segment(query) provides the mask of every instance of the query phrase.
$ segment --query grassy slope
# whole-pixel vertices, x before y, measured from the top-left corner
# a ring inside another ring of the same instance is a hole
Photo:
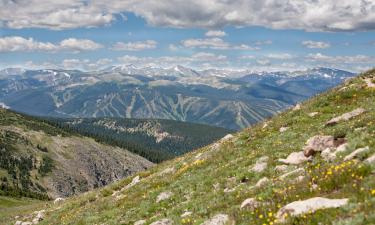
[[[293,201],[319,196],[333,198],[350,198],[350,203],[342,208],[321,210],[314,213],[289,219],[286,224],[375,224],[375,182],[374,167],[360,163],[343,163],[341,158],[332,163],[326,163],[317,155],[312,162],[299,165],[307,170],[305,180],[295,183],[290,179],[283,181],[276,179],[280,175],[274,171],[278,158],[284,158],[294,151],[300,151],[308,138],[318,134],[341,136],[345,135],[348,140],[351,151],[359,147],[370,146],[370,154],[375,153],[375,89],[365,88],[365,83],[358,78],[346,83],[347,89],[339,91],[340,87],[303,103],[301,110],[295,111],[290,110],[271,119],[265,129],[262,123],[236,134],[235,138],[221,144],[218,150],[207,147],[159,165],[148,171],[140,173],[142,181],[123,193],[123,199],[117,200],[110,194],[131,182],[132,178],[128,178],[105,188],[76,197],[71,198],[59,207],[49,206],[47,216],[40,224],[131,224],[140,219],[147,219],[147,224],[162,218],[170,218],[177,224],[199,224],[217,213],[226,213],[238,224],[273,224],[277,210],[281,207]],[[368,112],[347,122],[343,122],[331,127],[324,127],[324,123],[331,118],[352,110],[358,107],[364,107]],[[239,209],[241,202],[250,196],[268,204],[253,211]],[[248,171],[258,158],[265,155],[270,157],[268,168],[260,174]],[[272,183],[261,189],[251,188],[262,177],[272,178]],[[155,198],[163,191],[173,191],[173,197],[157,204]],[[192,215],[183,219],[179,216],[186,210],[193,211]],[[174,168],[176,172],[162,175],[159,173],[167,168]],[[229,188],[238,186],[234,192],[224,193],[224,188]],[[283,125],[291,128],[283,133],[278,132]],[[321,113],[313,118],[307,114],[316,111]],[[361,76],[375,76],[375,70]],[[313,182],[317,184],[319,188],[311,190]]]

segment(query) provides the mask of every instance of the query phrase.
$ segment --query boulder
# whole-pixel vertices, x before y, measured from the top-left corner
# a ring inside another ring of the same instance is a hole
[[[288,177],[293,176],[301,175],[305,173],[305,169],[303,168],[300,168],[296,169],[287,173],[284,174],[280,176],[279,177],[280,180],[283,180]]]
[[[371,164],[375,163],[375,154],[372,155],[365,160],[364,162],[367,163]]]
[[[154,222],[149,225],[172,225],[173,223],[173,221],[169,219],[165,218],[166,219],[162,219]]]
[[[375,88],[375,84],[372,80],[371,78],[365,78],[364,80],[368,88]]]
[[[317,112],[312,112],[307,115],[310,117],[314,117],[320,113]]]
[[[280,127],[279,132],[283,133],[284,132],[288,130],[290,128],[288,127]]]
[[[367,146],[363,148],[360,148],[354,151],[345,157],[344,156],[344,161],[348,161],[358,157],[361,154],[365,153],[369,151],[369,147]]]
[[[347,121],[354,117],[358,116],[366,112],[366,110],[362,108],[358,108],[350,112],[342,114],[343,115],[333,118],[327,122],[326,123],[325,125],[327,126],[334,125],[341,121]]]
[[[260,204],[260,202],[259,202],[253,198],[249,198],[245,200],[244,200],[241,205],[240,208],[241,209],[252,209],[257,208]]]
[[[16,220],[15,225],[21,225],[22,223],[22,221],[17,221]]]
[[[139,220],[135,222],[134,225],[142,225],[146,224],[146,220]]]
[[[266,177],[264,177],[260,179],[255,185],[255,187],[259,187],[257,188],[265,186],[268,182],[269,183],[270,180]]]
[[[66,200],[63,198],[56,198],[53,203],[56,204],[60,203]]]
[[[266,162],[270,159],[269,158],[268,156],[264,156],[260,158],[256,161],[256,162],[254,166],[252,167],[251,171],[259,173],[264,171],[267,167],[268,163]]]
[[[336,142],[333,136],[329,136],[317,135],[308,139],[304,148],[303,147],[303,152],[306,157],[308,157],[316,153],[316,152],[320,152],[328,148],[336,147]]]
[[[182,218],[187,217],[193,214],[191,213],[193,212],[187,211],[185,211],[181,216]]]
[[[229,216],[225,214],[218,214],[216,215],[210,219],[201,224],[202,225],[225,225],[229,223]]]
[[[278,165],[275,167],[275,171],[279,173],[282,172],[286,172],[288,170],[288,166],[286,165]]]
[[[221,139],[220,138],[220,142],[224,142],[233,138],[234,136],[232,134],[228,134],[225,136]]]
[[[349,199],[330,199],[319,197],[316,197],[301,201],[297,201],[290,203],[283,207],[277,212],[276,217],[277,218],[279,222],[285,222],[285,217],[288,213],[291,216],[296,216],[309,212],[313,212],[320,209],[331,208],[337,208],[342,206],[348,203]]]
[[[296,111],[301,109],[301,105],[300,104],[296,104],[293,109],[293,111]]]
[[[330,162],[334,161],[335,160],[337,156],[336,157],[336,152],[334,148],[328,148],[324,150],[323,150],[321,154],[322,157],[325,161]]]
[[[279,159],[278,161],[282,163],[287,164],[297,165],[305,162],[312,159],[310,158],[312,157],[307,157],[303,154],[305,153],[301,151],[302,152],[294,152],[289,155],[286,159]]]
[[[157,203],[168,199],[171,197],[172,197],[173,193],[169,191],[165,192],[163,192],[158,195],[156,201]]]

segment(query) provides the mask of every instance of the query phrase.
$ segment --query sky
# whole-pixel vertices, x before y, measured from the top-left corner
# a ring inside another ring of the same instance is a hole
[[[225,69],[262,71],[301,70],[314,67],[329,67],[358,72],[374,67],[375,63],[375,0],[236,0],[114,0],[110,1],[98,0],[0,0],[0,68],[19,67],[32,69],[47,68],[78,69],[89,71],[101,69],[114,65],[133,64],[137,66],[170,67],[181,65],[200,70],[212,68]]]

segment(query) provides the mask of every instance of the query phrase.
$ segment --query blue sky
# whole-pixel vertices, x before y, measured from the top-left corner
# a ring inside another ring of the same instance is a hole
[[[256,0],[240,1],[241,5],[222,6],[219,1],[190,1],[196,8],[184,5],[185,10],[173,9],[182,1],[171,1],[160,3],[156,1],[113,1],[113,6],[98,0],[87,1],[73,0],[62,0],[59,4],[41,0],[35,0],[15,2],[6,0],[0,4],[0,67],[56,68],[94,70],[117,64],[133,64],[140,66],[170,67],[179,64],[199,69],[220,68],[259,70],[295,70],[319,66],[334,67],[354,71],[360,71],[373,67],[375,60],[375,11],[375,2],[360,6],[356,1],[344,0],[342,7],[352,6],[343,18],[340,12],[340,6],[336,5],[333,0],[317,1],[326,11],[309,11],[312,6],[300,4],[293,5],[291,0],[282,0],[287,7],[280,9],[279,5],[264,5]],[[259,9],[249,8],[250,12],[237,10],[243,7],[253,7],[258,4]],[[272,12],[284,11],[287,16],[273,16]],[[215,6],[213,11],[203,8],[205,3]],[[360,12],[361,18],[356,14],[357,8],[366,9]],[[302,10],[302,14],[294,13]]]

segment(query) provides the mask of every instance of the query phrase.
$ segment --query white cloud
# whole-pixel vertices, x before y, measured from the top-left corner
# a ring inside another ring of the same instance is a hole
[[[331,47],[330,43],[326,42],[318,41],[313,41],[309,40],[307,41],[303,41],[302,44],[303,45],[308,48],[313,49],[325,49]]]
[[[240,56],[239,59],[243,59],[246,60],[250,59],[254,59],[257,58],[253,55],[242,55],[244,56]]]
[[[105,67],[110,66],[113,60],[111,59],[106,58],[102,58],[95,61],[94,61],[87,59],[64,59],[61,64],[62,65],[57,65],[58,67],[71,70],[72,69],[77,69],[89,71],[101,69]]]
[[[234,45],[227,42],[226,42],[220,38],[214,37],[215,38],[195,39],[190,39],[184,40],[181,42],[184,47],[191,48],[209,49],[224,50],[234,49],[235,50],[254,50],[258,49],[245,44]]]
[[[221,37],[226,36],[226,33],[224,31],[218,30],[210,30],[206,32],[205,35],[205,36],[210,37]]]
[[[95,50],[103,47],[101,45],[93,41],[85,39],[79,39],[71,38],[62,40],[59,44],[55,44],[48,42],[41,42],[37,41],[32,38],[27,39],[22,37],[16,36],[6,37],[0,38],[0,52],[31,52],[35,51],[52,52],[62,51],[62,50],[74,52],[79,52],[84,51]]]
[[[113,45],[112,50],[121,51],[140,51],[148,49],[155,49],[157,46],[157,42],[153,40],[146,40],[146,41],[128,42],[127,43],[121,42],[117,42],[117,43]]]
[[[267,57],[273,59],[286,60],[291,59],[294,57],[291,54],[287,53],[270,53],[272,54],[268,54]]]
[[[301,29],[311,31],[342,31],[375,30],[375,1],[369,0],[340,0],[308,0],[304,1],[292,0],[239,0],[235,1],[221,0],[192,0],[188,1],[174,0],[165,1],[155,0],[114,0],[110,1],[98,0],[61,0],[57,1],[39,0],[1,0],[0,5],[0,20],[5,27],[16,28],[39,27],[51,29],[68,29],[80,27],[95,27],[110,24],[115,18],[115,14],[122,15],[123,12],[132,12],[144,18],[151,25],[158,26],[181,27],[179,28],[194,27],[216,29],[229,25],[236,26],[261,26],[276,29]]]

